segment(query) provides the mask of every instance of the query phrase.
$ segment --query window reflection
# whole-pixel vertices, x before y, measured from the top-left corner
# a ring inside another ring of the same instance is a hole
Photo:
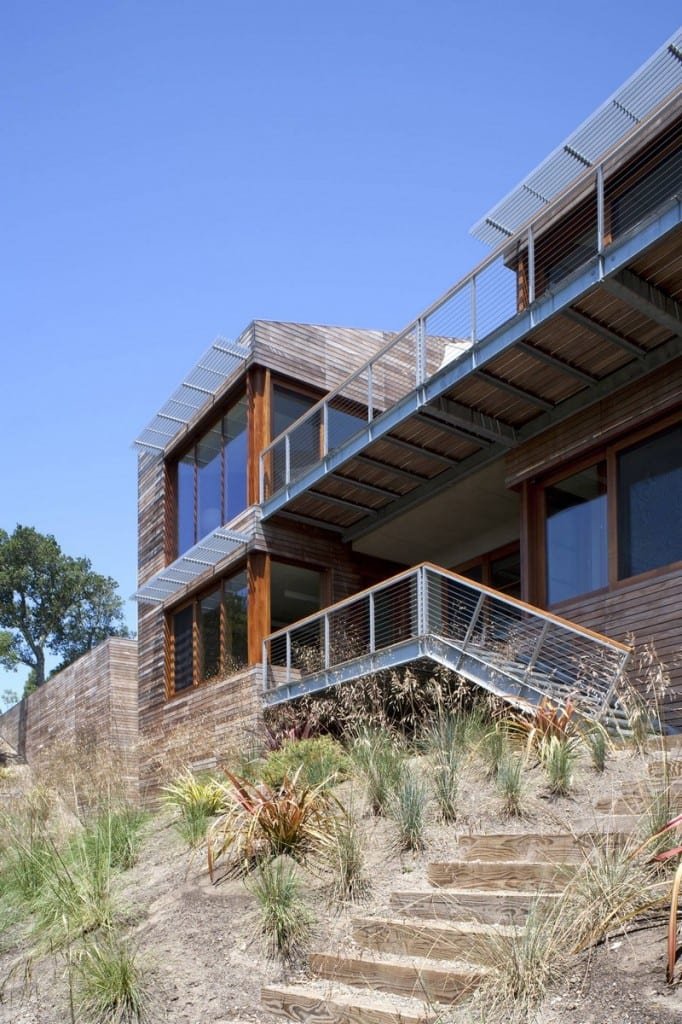
[[[546,511],[547,599],[550,605],[606,586],[608,580],[607,563],[606,467],[601,463],[545,488]]]
[[[193,610],[191,606],[180,611],[173,616],[173,662],[174,676],[173,680],[175,693],[181,691],[193,685]]]
[[[620,453],[618,464],[618,546],[619,578],[625,578],[682,560],[682,424]]]
[[[232,519],[247,507],[247,405],[244,395],[228,410],[227,414],[202,437],[177,464],[177,555],[181,555],[216,528]]]
[[[172,641],[172,690],[176,693],[212,679],[227,677],[245,666],[248,660],[248,642],[247,621],[248,595],[246,571],[242,571],[196,599],[188,606],[170,616],[170,630]]]

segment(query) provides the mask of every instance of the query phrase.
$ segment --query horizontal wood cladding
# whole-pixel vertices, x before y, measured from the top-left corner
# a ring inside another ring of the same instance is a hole
[[[166,513],[166,467],[163,460],[151,454],[141,454],[138,458],[138,585],[142,584],[167,564],[169,544],[168,531],[172,526],[166,521],[170,518]]]
[[[563,604],[556,610],[563,616],[589,628],[619,640],[625,640],[633,636],[638,653],[647,644],[653,642],[657,654],[670,674],[670,692],[664,707],[666,721],[672,726],[682,729],[682,568],[671,572],[619,585],[615,590],[585,596]],[[633,682],[646,686],[634,664],[630,675]]]
[[[616,438],[626,432],[682,407],[682,357],[656,370],[643,379],[611,395],[508,453],[506,457],[506,482],[509,487],[517,486],[523,481],[539,475]]]
[[[342,327],[266,321],[254,321],[253,362],[267,367],[278,374],[326,391],[334,390],[353,372],[392,339],[393,333]]]
[[[261,723],[261,672],[253,668],[219,681],[201,686],[167,702],[156,699],[146,707],[144,717],[141,708],[140,787],[143,800],[150,802],[158,797],[160,787],[178,771],[187,767],[195,771],[210,769],[229,760],[231,755],[252,745]]]
[[[137,752],[138,730],[137,697],[137,642],[122,638],[110,638],[51,679],[0,717],[0,734],[30,765],[38,768],[49,765],[58,752],[67,753],[70,745],[106,748],[119,755],[125,781],[132,791],[137,792]]]

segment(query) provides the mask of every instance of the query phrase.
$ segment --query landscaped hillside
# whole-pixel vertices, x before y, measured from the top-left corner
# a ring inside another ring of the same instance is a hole
[[[674,833],[640,851],[641,842],[678,810],[682,750],[640,733],[615,745],[599,729],[578,728],[578,719],[546,707],[534,718],[474,710],[443,711],[426,715],[409,741],[399,729],[354,726],[342,744],[330,738],[266,742],[277,750],[224,755],[223,771],[197,778],[178,767],[168,769],[165,795],[154,812],[142,815],[116,786],[116,771],[104,755],[63,750],[47,777],[35,778],[27,767],[10,765],[2,769],[0,1022],[23,1024],[127,1020],[207,1022],[274,1022],[273,1009],[297,1020],[479,1022],[523,1018],[549,1024],[672,1024],[682,1014],[682,992],[665,981],[665,921],[673,871],[650,861],[654,849],[675,844]],[[213,878],[207,872],[207,828]]]

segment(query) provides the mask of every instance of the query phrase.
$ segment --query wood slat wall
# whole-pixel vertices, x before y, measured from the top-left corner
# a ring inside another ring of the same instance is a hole
[[[540,475],[555,467],[615,439],[628,431],[682,407],[682,357],[658,369],[639,381],[613,394],[508,453],[506,457],[506,483],[508,487],[518,486],[523,481]]]
[[[137,711],[137,642],[122,638],[110,638],[51,679],[0,717],[0,734],[30,765],[38,768],[49,765],[57,750],[68,751],[69,746],[108,748],[121,766],[124,780],[132,793],[136,793],[138,784],[137,769],[138,718]]]
[[[531,481],[617,439],[682,408],[682,359],[678,359],[509,453],[506,458],[506,480],[508,486],[521,486],[526,491]],[[653,642],[657,653],[670,673],[670,692],[664,708],[666,721],[676,728],[682,728],[682,571],[678,567],[670,572],[619,583],[609,591],[585,596],[561,605],[558,611],[565,617],[619,640],[633,637],[638,655],[646,644]],[[537,525],[529,522],[525,542],[531,557],[525,556],[526,584],[531,586]]]

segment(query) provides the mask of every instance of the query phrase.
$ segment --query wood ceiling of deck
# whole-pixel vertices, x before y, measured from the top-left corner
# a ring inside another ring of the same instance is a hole
[[[439,477],[449,480],[488,459],[503,456],[505,447],[490,440],[495,431],[519,433],[519,443],[532,433],[534,420],[543,425],[548,414],[560,419],[563,403],[567,403],[566,416],[574,411],[575,401],[585,392],[585,405],[590,404],[589,392],[594,388],[596,401],[610,377],[632,364],[640,364],[644,374],[646,356],[675,337],[682,340],[682,316],[677,330],[669,314],[675,302],[682,304],[682,229],[678,228],[632,262],[629,270],[664,295],[653,294],[651,306],[623,287],[624,277],[612,293],[607,282],[593,287],[572,304],[461,380],[433,406],[427,405],[388,433],[369,443],[362,453],[349,459],[338,471],[315,484],[314,489],[296,497],[287,506],[287,513],[334,529],[353,530],[365,520],[369,529],[378,516],[433,486]],[[463,426],[461,408],[473,412],[477,426]],[[668,310],[668,318],[656,312],[659,298]],[[448,399],[461,415],[448,417]],[[488,434],[480,428],[489,420]]]

